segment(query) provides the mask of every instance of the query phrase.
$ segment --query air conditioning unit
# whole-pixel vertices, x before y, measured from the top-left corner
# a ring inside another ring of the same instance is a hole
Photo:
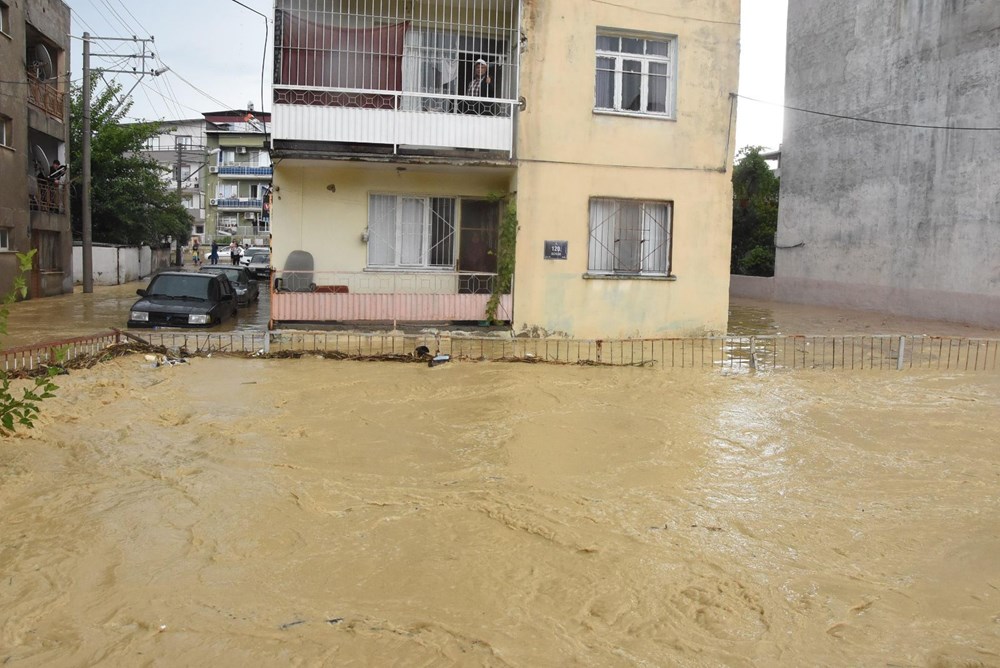
[[[247,147],[241,146],[242,147],[237,147],[236,152],[239,154],[246,154],[247,152]]]
[[[213,199],[210,199],[210,205],[213,206],[217,206],[218,204],[218,199]]]
[[[216,174],[220,171],[218,166],[210,166],[209,169],[209,173]]]

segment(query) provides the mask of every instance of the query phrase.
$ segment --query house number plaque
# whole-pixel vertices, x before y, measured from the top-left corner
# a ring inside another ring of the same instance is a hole
[[[544,250],[544,259],[550,259],[563,260],[567,259],[568,247],[568,240],[556,241],[546,240]]]

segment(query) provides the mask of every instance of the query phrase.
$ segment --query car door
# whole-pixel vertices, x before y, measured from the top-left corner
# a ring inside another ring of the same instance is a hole
[[[216,276],[216,282],[218,286],[220,301],[220,312],[222,319],[235,315],[237,307],[235,294],[231,283],[227,277],[221,273]]]

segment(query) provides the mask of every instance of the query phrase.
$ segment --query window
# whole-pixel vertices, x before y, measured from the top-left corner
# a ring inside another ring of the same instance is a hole
[[[672,228],[672,204],[668,202],[651,202],[594,198],[590,202],[590,234],[588,271],[597,274],[614,274],[668,276],[670,271]]]
[[[38,268],[42,271],[61,271],[62,267],[60,248],[60,232],[37,230],[38,248],[37,258],[38,264]]]
[[[238,213],[220,213],[218,217],[217,230],[233,230],[237,228],[239,224]]]
[[[455,202],[454,198],[420,197],[396,195],[370,195],[368,241],[368,265],[374,267],[452,268],[454,264],[455,232]]]
[[[8,251],[12,249],[11,244],[11,234],[12,230],[9,228],[0,228],[0,251]]]
[[[4,33],[9,35],[11,30],[10,26],[9,9],[7,4],[3,2],[0,2],[0,32]]]
[[[676,38],[662,36],[650,38],[602,33],[597,34],[596,87],[596,110],[654,115],[670,118],[674,116],[675,64]]]
[[[12,120],[8,117],[0,114],[0,145],[9,147],[13,147],[12,126]]]

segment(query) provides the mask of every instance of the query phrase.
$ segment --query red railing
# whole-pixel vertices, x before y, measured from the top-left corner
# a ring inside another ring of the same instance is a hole
[[[33,73],[27,72],[28,84],[28,102],[41,109],[51,116],[61,121],[64,119],[64,108],[65,94],[56,87],[39,79]]]

